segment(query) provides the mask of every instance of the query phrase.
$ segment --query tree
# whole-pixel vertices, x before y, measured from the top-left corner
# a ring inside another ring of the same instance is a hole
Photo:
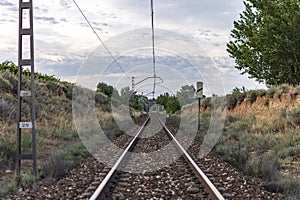
[[[157,97],[156,104],[162,105],[162,106],[166,107],[167,103],[167,102],[170,97],[169,93],[165,93],[162,95],[160,95]]]
[[[107,84],[102,82],[103,83],[98,83],[97,87],[97,91],[98,91],[106,95],[110,98],[112,96],[115,89],[113,88],[114,87]]]
[[[183,105],[188,104],[193,102],[195,91],[195,89],[193,85],[186,85],[181,87],[180,91],[177,92],[177,96],[180,104]]]
[[[162,105],[163,105],[167,113],[173,113],[179,110],[180,110],[180,104],[177,97],[173,96],[170,96],[169,93],[165,93],[157,97],[156,103]]]
[[[166,106],[166,112],[169,113],[174,113],[179,110],[180,110],[180,104],[177,97],[173,96],[171,96],[168,100]]]
[[[277,85],[285,83],[296,85],[300,83],[300,67],[299,63],[300,59],[300,0],[244,0],[245,9],[240,15],[240,19],[234,22],[234,28],[231,33],[233,40],[227,43],[227,50],[230,56],[235,59],[236,68],[242,71],[242,74],[248,73],[250,78],[254,78],[260,82],[264,82],[268,85]]]
[[[118,97],[118,101],[122,104],[124,105],[128,105],[131,109],[133,109],[137,111],[143,111],[148,112],[149,110],[149,102],[147,97],[142,95],[138,94],[130,89],[127,85],[126,87],[122,88],[120,93],[121,93],[120,97]]]

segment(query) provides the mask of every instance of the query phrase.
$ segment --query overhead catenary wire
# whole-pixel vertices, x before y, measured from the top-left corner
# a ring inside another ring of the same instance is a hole
[[[84,13],[75,0],[73,0],[73,2],[81,14],[84,18],[87,23],[94,33],[98,39],[104,47],[107,52],[113,59],[113,60],[118,66],[123,73],[130,79],[132,78],[126,74],[128,73],[125,72],[125,71],[118,62],[116,58],[113,55],[109,49],[105,44],[103,41],[100,37],[98,33],[96,32],[94,28],[91,24],[87,17],[86,17]]]
[[[154,79],[152,80],[154,80],[153,85],[153,100],[155,96],[156,84],[156,66],[155,49],[155,40],[154,23],[154,9],[153,0],[151,0],[151,20],[152,36],[152,52],[153,68],[153,75]]]

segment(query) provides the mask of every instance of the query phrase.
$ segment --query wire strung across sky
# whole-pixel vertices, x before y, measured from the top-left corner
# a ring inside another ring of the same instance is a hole
[[[153,67],[153,75],[154,79],[153,82],[154,80],[153,87],[153,100],[155,96],[156,84],[156,67],[155,50],[155,43],[154,26],[154,11],[153,0],[151,0],[151,21],[152,27],[151,25],[152,29],[152,45]]]
[[[118,66],[123,73],[131,80],[131,76],[130,78],[125,71],[118,62],[115,58],[111,52],[100,37],[91,24],[88,19],[85,15],[82,10],[76,2],[75,0],[73,0],[73,1],[77,8],[88,24],[89,26],[97,37],[98,39],[104,47],[108,53],[113,59],[113,60]]]
[[[156,80],[157,78],[161,80],[162,83],[164,81],[159,77],[156,76],[156,61],[155,56],[156,58],[155,51],[155,43],[154,24],[154,11],[153,0],[151,0],[151,19],[152,37],[152,51],[153,69],[153,77],[149,77],[139,82],[140,83],[150,78],[153,78],[153,90],[150,94],[152,93],[153,95],[153,99],[155,98],[156,84],[157,86]],[[85,15],[82,10],[79,6],[75,0],[73,0],[73,2],[76,6],[79,11],[86,21],[89,26],[92,30],[105,49],[108,53],[113,59],[113,60],[118,66],[123,73],[131,80],[132,80],[132,77],[128,76],[124,69],[121,66],[117,61],[117,59],[116,59],[108,48],[93,27],[88,19]]]

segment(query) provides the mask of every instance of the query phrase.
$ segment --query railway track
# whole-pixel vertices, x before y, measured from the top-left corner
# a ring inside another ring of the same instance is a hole
[[[146,121],[137,133],[118,160],[105,177],[90,199],[109,199],[128,198],[132,199],[143,198],[143,199],[158,198],[169,199],[167,198],[202,199],[224,199],[221,194],[211,182],[177,140],[171,132],[159,118],[157,114],[153,114]],[[167,143],[171,143],[172,152],[171,156],[175,162],[167,166],[162,166],[162,169],[153,171],[145,168],[145,173],[140,174],[131,173],[144,169],[146,166],[141,165],[137,166],[136,158],[131,159],[130,152],[139,153],[147,153],[159,150]],[[159,134],[152,135],[157,130]],[[140,138],[142,134],[145,138]],[[162,143],[158,141],[164,141]],[[124,172],[123,170],[127,168]]]
[[[194,173],[193,169],[187,166],[187,162],[181,155],[175,145],[171,145],[169,136],[163,131],[157,132],[163,128],[155,116],[150,118],[151,122],[146,126],[134,148],[129,150],[132,154],[126,158],[121,167],[124,170],[119,170],[113,177],[112,181],[106,188],[104,193],[103,199],[168,199],[172,198],[179,199],[211,199],[208,192]],[[69,172],[67,176],[54,182],[46,180],[41,181],[31,188],[20,188],[18,193],[2,198],[6,200],[43,199],[90,199],[94,194],[98,187],[103,181],[111,169],[104,164],[93,157],[89,157],[80,165]],[[199,150],[201,144],[196,141],[190,147],[188,151],[190,155],[215,186],[221,193],[225,199],[285,199],[282,195],[266,191],[261,185],[263,185],[261,181],[243,175],[227,163],[223,161],[221,157],[211,152],[206,158],[197,158]],[[123,147],[127,146],[133,138],[131,134],[124,134],[114,141],[116,146]],[[161,153],[165,157],[164,161],[147,156],[156,151]],[[175,150],[168,154],[163,152],[168,145]],[[152,163],[158,163],[164,166],[159,169]],[[138,153],[139,157],[137,158],[134,153]],[[167,126],[173,126],[172,124]]]

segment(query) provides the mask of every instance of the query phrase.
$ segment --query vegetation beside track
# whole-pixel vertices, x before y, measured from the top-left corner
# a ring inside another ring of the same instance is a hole
[[[201,124],[197,139],[202,140],[210,126],[212,112],[219,112],[226,117],[223,132],[214,148],[222,157],[236,168],[251,176],[262,178],[264,187],[273,192],[277,192],[285,194],[290,198],[299,199],[300,195],[300,130],[300,87],[293,87],[285,84],[265,90],[252,90],[248,91],[244,88],[235,88],[231,93],[224,97],[219,97],[215,96],[206,98],[201,101]],[[182,115],[188,119],[190,125],[186,125],[186,127],[197,123],[197,106],[194,105],[184,108]],[[179,112],[177,117],[180,117]]]
[[[73,121],[72,112],[72,95],[74,84],[61,81],[57,78],[39,73],[35,73],[37,122],[37,143],[38,165],[38,180],[51,182],[60,178],[90,154],[80,141]],[[22,162],[22,168],[21,177],[17,177],[14,173],[15,168],[16,144],[17,129],[16,125],[17,105],[17,89],[18,81],[17,77],[18,67],[11,62],[5,61],[0,66],[0,122],[1,126],[0,137],[0,197],[21,188],[25,189],[31,186],[34,182],[34,178],[31,171],[31,163],[26,161]],[[110,139],[114,139],[123,133],[116,125],[111,113],[111,102],[110,98],[111,86],[105,85],[99,83],[95,96],[95,102],[97,115],[100,125]],[[31,151],[31,131],[22,131],[22,152]],[[24,89],[30,89],[30,72],[27,70],[23,70],[24,77],[23,81]],[[30,103],[23,99],[24,115],[30,115]],[[21,180],[19,185],[16,183]]]

